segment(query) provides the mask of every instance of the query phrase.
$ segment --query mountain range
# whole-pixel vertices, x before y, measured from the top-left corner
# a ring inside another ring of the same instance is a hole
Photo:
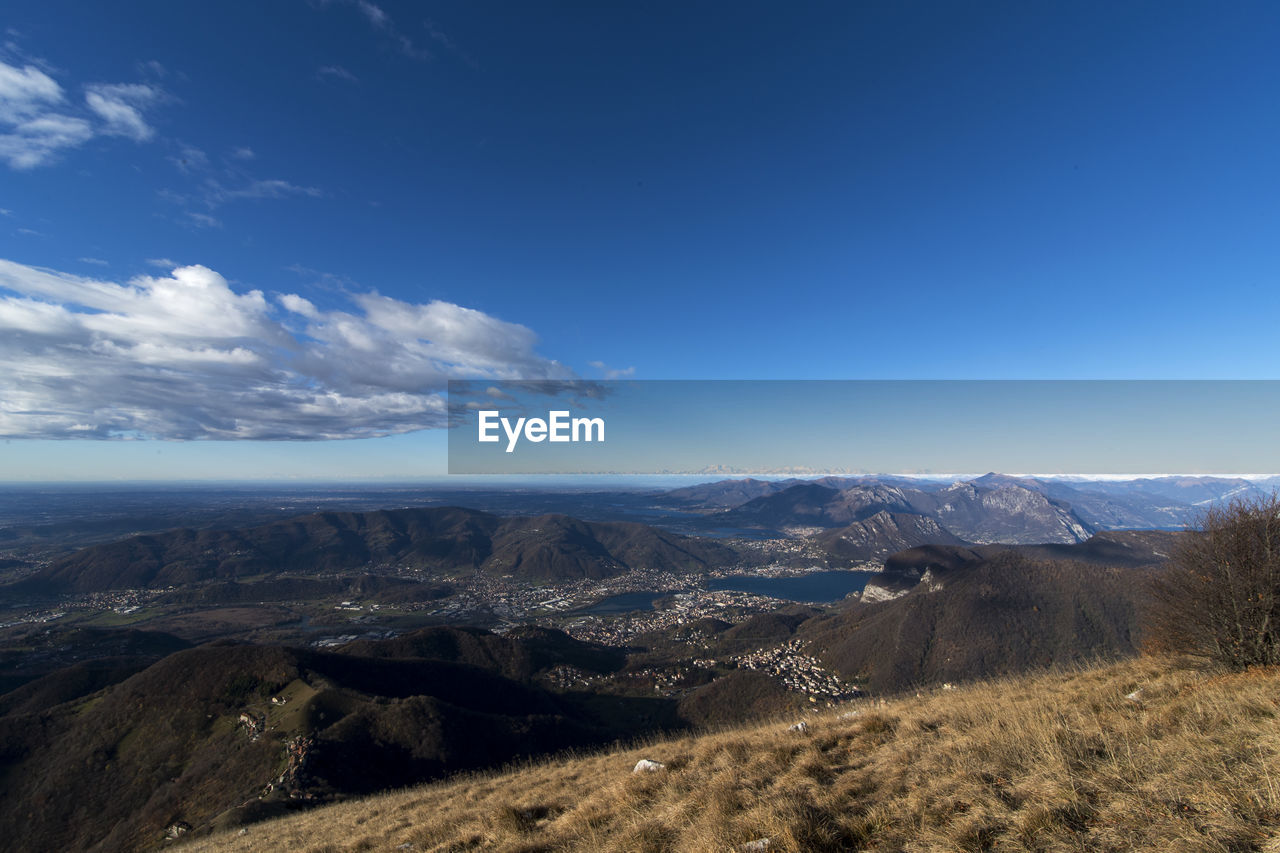
[[[22,849],[141,850],[161,846],[166,835],[230,828],[305,807],[542,755],[692,726],[730,724],[759,714],[797,713],[805,698],[768,673],[734,663],[741,655],[772,655],[786,643],[850,684],[882,694],[938,683],[1133,654],[1140,642],[1146,579],[1170,551],[1177,532],[1107,532],[1073,543],[974,544],[948,533],[931,516],[901,511],[903,498],[924,502],[898,486],[843,489],[807,483],[788,504],[796,514],[849,522],[812,536],[836,560],[876,553],[884,568],[862,597],[826,610],[793,605],[734,624],[710,618],[655,628],[618,648],[582,642],[558,631],[524,625],[500,635],[476,628],[434,627],[387,639],[361,639],[334,650],[220,641],[195,647],[162,633],[103,629],[74,632],[29,626],[11,664],[26,663],[0,702],[0,834]],[[280,567],[321,574],[400,564],[449,571],[523,572],[527,578],[600,576],[641,564],[696,571],[738,558],[731,546],[628,523],[592,523],[555,515],[525,518],[448,508],[360,513],[324,513],[232,531],[176,531],[83,549],[33,577],[45,589],[87,589],[92,584],[224,584]],[[1047,520],[1062,519],[1052,501],[1001,504],[976,487],[931,492],[935,513],[944,505],[1051,508]],[[883,554],[893,540],[911,543],[905,550]],[[795,486],[753,500],[779,498]]]
[[[560,514],[509,516],[453,506],[356,512],[324,512],[233,529],[176,529],[91,546],[57,557],[19,581],[0,588],[0,596],[12,600],[128,589],[169,589],[167,603],[213,604],[361,596],[382,602],[425,601],[449,596],[449,578],[470,572],[527,579],[607,578],[637,568],[694,572],[788,558],[786,548],[766,556],[731,540],[684,535],[664,528],[661,514],[649,524],[627,521],[588,521]],[[1129,489],[1091,482],[1088,490],[1061,482],[991,474],[973,480],[947,484],[889,478],[831,478],[801,482],[734,480],[668,492],[659,499],[686,507],[679,524],[693,511],[707,526],[803,540],[807,564],[834,568],[875,566],[892,553],[923,545],[1069,544],[1087,541],[1097,530],[1179,526],[1171,523],[1195,510],[1191,503],[1173,503],[1167,492],[1211,502],[1258,489],[1244,480],[1139,481]]]
[[[802,483],[751,499],[723,513],[722,522],[739,526],[768,528],[793,532],[811,527],[836,528],[858,523],[883,512],[895,517],[913,515],[932,520],[951,540],[978,543],[1078,542],[1088,538],[1093,531],[1067,503],[1016,484],[981,485],[974,482],[960,482],[932,491],[875,483],[861,483],[843,489],[817,483]]]
[[[734,561],[736,552],[713,540],[687,537],[635,522],[587,522],[566,516],[504,517],[474,510],[447,507],[359,512],[326,512],[250,527],[226,530],[182,529],[87,547],[63,557],[7,589],[10,596],[99,592],[106,590],[177,587],[213,581],[232,581],[273,572],[317,576],[356,572],[373,567],[395,567],[447,576],[467,571],[545,579],[607,577],[640,567],[684,572],[712,568]]]
[[[954,536],[969,542],[1076,542],[1099,530],[1136,529],[1179,529],[1196,522],[1205,508],[1232,500],[1266,496],[1280,485],[1280,478],[1254,479],[1223,477],[1169,477],[1114,480],[1071,478],[1025,477],[991,473],[973,479],[952,481],[888,476],[828,477],[809,480],[734,479],[669,490],[661,498],[671,506],[703,514],[709,524],[784,531],[841,527],[882,511],[928,515]]]

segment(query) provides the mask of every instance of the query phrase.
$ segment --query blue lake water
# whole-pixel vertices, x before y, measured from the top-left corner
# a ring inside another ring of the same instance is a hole
[[[712,579],[708,582],[708,589],[737,591],[808,603],[828,603],[841,600],[849,593],[862,590],[870,578],[877,573],[861,571],[824,571],[793,577],[772,578],[746,575]]]
[[[741,575],[712,579],[708,583],[708,589],[719,591],[725,590],[751,593],[804,603],[829,603],[841,600],[851,592],[860,591],[876,573],[860,571],[824,571],[793,577],[772,578],[749,575]],[[635,592],[610,596],[581,611],[596,614],[613,614],[652,609],[654,600],[670,593]]]

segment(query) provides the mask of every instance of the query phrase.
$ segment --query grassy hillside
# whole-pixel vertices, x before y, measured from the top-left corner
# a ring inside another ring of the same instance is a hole
[[[135,659],[103,661],[103,669],[67,668],[43,677],[0,699],[8,712],[0,720],[0,849],[123,851],[155,849],[172,825],[235,825],[308,805],[506,764],[516,758],[614,742],[620,738],[679,726],[674,702],[657,697],[599,696],[550,690],[537,676],[557,666],[572,665],[592,673],[622,666],[622,654],[546,630],[529,628],[504,638],[477,630],[438,628],[388,641],[356,643],[345,653],[221,642],[176,652],[138,672]]]
[[[335,806],[193,842],[185,851],[495,851],[956,850],[1263,850],[1280,834],[1280,669],[1225,675],[1181,669],[1168,660],[1143,658],[1085,669],[989,682],[875,703],[868,701],[805,717],[806,731],[792,731],[793,717],[705,735],[650,742],[642,747],[532,765]],[[631,769],[642,757],[665,763],[661,771],[634,774]]]

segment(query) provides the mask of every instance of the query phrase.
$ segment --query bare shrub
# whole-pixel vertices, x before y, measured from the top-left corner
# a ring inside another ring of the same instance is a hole
[[[1153,580],[1153,604],[1146,629],[1148,647],[1153,651],[1183,653],[1235,669],[1280,663],[1280,507],[1280,495],[1267,498],[1237,501],[1205,511],[1199,526],[1179,542],[1166,569]]]

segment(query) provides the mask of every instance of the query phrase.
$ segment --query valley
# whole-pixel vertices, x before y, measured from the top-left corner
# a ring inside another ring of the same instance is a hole
[[[379,491],[281,518],[282,494],[246,506],[247,522],[223,527],[217,506],[188,502],[179,515],[195,524],[86,543],[73,529],[75,500],[47,512],[42,527],[11,527],[4,559],[23,565],[0,590],[0,784],[43,773],[48,781],[0,807],[0,829],[35,844],[104,851],[153,849],[167,837],[196,836],[395,787],[536,757],[784,714],[804,718],[914,688],[1133,656],[1139,650],[1147,587],[1179,533],[1154,530],[1098,531],[1097,518],[1025,484],[991,479],[954,484],[848,481],[704,484],[691,491],[468,493],[484,510],[445,502],[459,494],[417,494],[393,507],[358,508],[388,497]],[[168,516],[129,502],[111,527],[144,527]],[[69,797],[101,818],[74,818],[58,803]]]

